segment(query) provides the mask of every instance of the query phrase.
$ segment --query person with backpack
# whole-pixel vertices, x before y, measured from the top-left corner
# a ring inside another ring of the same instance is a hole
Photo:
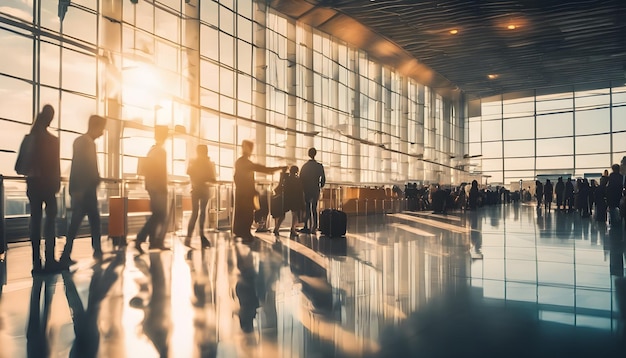
[[[55,112],[51,105],[46,104],[36,117],[30,132],[23,141],[15,168],[17,173],[26,175],[27,191],[30,207],[30,220],[29,225],[32,250],[32,273],[54,272],[62,269],[62,265],[55,259],[55,249],[56,237],[55,222],[58,210],[56,196],[60,189],[60,144],[59,139],[47,130],[53,119]],[[44,226],[45,250],[45,261],[43,264],[40,252],[41,238],[41,225],[44,206],[46,215]]]

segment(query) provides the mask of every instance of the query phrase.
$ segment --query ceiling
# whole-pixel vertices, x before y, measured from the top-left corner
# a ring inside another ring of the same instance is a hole
[[[542,94],[559,90],[550,87],[575,85],[581,89],[607,87],[610,81],[615,85],[624,85],[626,81],[626,0],[593,1],[589,0],[528,0],[482,1],[460,0],[421,1],[413,0],[308,0],[271,0],[270,5],[277,10],[366,50],[380,60],[442,92],[458,93],[462,91],[470,98],[483,98],[503,93],[513,93],[541,89]]]

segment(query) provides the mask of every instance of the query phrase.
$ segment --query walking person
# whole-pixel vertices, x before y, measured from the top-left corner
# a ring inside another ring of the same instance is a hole
[[[235,195],[235,209],[233,223],[233,233],[235,237],[241,237],[244,243],[253,243],[254,237],[250,231],[253,220],[255,207],[254,201],[257,194],[255,187],[255,181],[254,172],[260,172],[270,174],[287,167],[267,167],[261,164],[254,163],[250,160],[254,147],[254,142],[247,140],[243,140],[241,145],[242,151],[242,156],[236,160],[234,171]]]
[[[60,261],[63,266],[68,267],[76,263],[71,257],[73,243],[81,223],[86,214],[90,225],[93,254],[94,259],[101,260],[103,256],[101,245],[100,212],[98,208],[97,189],[101,180],[98,168],[95,139],[99,138],[103,134],[106,124],[106,119],[97,115],[92,115],[89,119],[87,132],[76,139],[73,144],[73,155],[69,183],[69,191],[71,199],[72,214],[68,230],[66,243]]]
[[[192,188],[191,192],[192,212],[188,225],[186,239],[185,237],[184,245],[189,247],[194,230],[196,222],[199,218],[198,224],[201,241],[201,247],[203,248],[212,246],[204,234],[204,225],[206,218],[206,210],[210,194],[208,184],[216,182],[215,164],[213,163],[208,155],[208,147],[205,145],[198,145],[196,148],[196,158],[191,160],[188,167],[187,172],[190,178]]]
[[[300,221],[300,215],[305,207],[303,186],[302,185],[301,179],[298,175],[299,168],[294,165],[290,167],[289,175],[285,177],[284,185],[283,204],[283,213],[281,217],[276,218],[276,224],[274,230],[274,235],[278,236],[280,226],[285,218],[286,212],[291,211],[292,215],[290,234],[291,237],[297,236],[296,226]]]
[[[164,246],[164,238],[166,230],[167,208],[167,154],[164,148],[164,144],[168,134],[168,128],[164,126],[157,126],[155,129],[155,143],[151,148],[148,153],[144,163],[139,170],[144,176],[145,184],[145,188],[148,192],[150,201],[151,216],[137,235],[135,243],[135,249],[141,254],[146,253],[140,245],[150,237],[149,249],[155,249],[164,250],[169,249]]]
[[[63,268],[55,259],[55,243],[56,239],[55,222],[58,210],[56,196],[60,188],[60,144],[59,139],[47,130],[55,114],[54,108],[47,103],[36,117],[29,135],[28,154],[26,160],[28,168],[26,172],[27,194],[30,206],[30,221],[29,226],[32,251],[33,274],[44,272],[54,272]],[[41,260],[40,248],[41,242],[41,227],[44,204],[46,216],[44,226],[45,250],[45,266]],[[22,155],[22,147],[19,154]]]
[[[325,173],[323,165],[315,160],[315,157],[318,151],[313,147],[308,150],[309,160],[303,165],[300,172],[300,176],[304,192],[305,210],[304,228],[300,232],[307,233],[315,233],[318,227],[318,215],[319,215],[317,207],[321,188],[324,187],[326,180]]]

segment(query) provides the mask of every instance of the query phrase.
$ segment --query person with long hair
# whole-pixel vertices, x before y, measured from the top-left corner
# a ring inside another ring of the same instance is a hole
[[[42,272],[59,271],[62,267],[55,258],[55,245],[56,241],[55,222],[58,210],[56,196],[60,188],[60,144],[59,139],[47,130],[53,119],[55,112],[51,105],[46,104],[36,117],[30,132],[31,141],[30,169],[26,179],[27,187],[27,194],[30,205],[30,237],[32,249],[33,274]],[[46,214],[44,226],[45,250],[45,264],[41,260],[40,248],[41,242],[41,226],[44,205]]]

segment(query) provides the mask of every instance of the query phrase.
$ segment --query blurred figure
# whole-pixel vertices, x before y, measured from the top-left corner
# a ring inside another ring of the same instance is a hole
[[[318,151],[313,147],[308,149],[308,155],[310,158],[302,167],[300,175],[304,192],[305,208],[305,214],[304,227],[302,230],[303,233],[313,233],[317,230],[318,224],[318,211],[317,207],[320,194],[320,190],[324,187],[326,180],[325,173],[323,165],[315,160],[315,157]]]
[[[295,227],[300,221],[300,214],[305,207],[303,186],[300,178],[298,175],[298,166],[290,166],[289,175],[285,177],[284,186],[283,204],[284,204],[282,216],[277,218],[274,230],[274,234],[278,237],[278,232],[281,224],[285,217],[286,212],[291,211],[292,215],[290,234],[292,236],[297,236],[298,234]]]
[[[476,210],[478,203],[480,193],[479,192],[478,183],[476,179],[471,182],[471,186],[469,192],[469,196],[468,200],[469,204],[469,209],[472,210]]]
[[[556,184],[554,188],[554,190],[556,193],[556,203],[557,207],[556,210],[559,211],[561,210],[561,207],[563,203],[563,199],[565,187],[565,183],[563,181],[562,177],[559,177]]]
[[[267,174],[271,174],[286,167],[267,167],[260,164],[254,163],[250,160],[254,147],[253,141],[245,140],[241,143],[242,155],[235,163],[234,181],[235,185],[235,210],[233,224],[233,234],[237,237],[241,237],[244,242],[249,243],[254,242],[254,237],[250,231],[253,220],[255,207],[254,198],[257,193],[255,187],[255,181],[254,172],[262,172]]]
[[[566,206],[568,212],[571,212],[574,204],[573,202],[574,200],[574,186],[572,181],[571,178],[568,178],[565,184],[564,193],[564,205],[563,209],[565,210]]]
[[[59,139],[47,130],[54,116],[55,112],[52,106],[47,104],[37,116],[29,135],[31,140],[30,157],[30,167],[26,178],[27,190],[30,206],[30,237],[32,249],[33,274],[45,271],[58,271],[63,267],[55,259],[55,242],[56,238],[55,227],[55,222],[57,214],[57,203],[55,195],[60,190],[60,144]],[[46,217],[44,226],[45,248],[45,269],[43,269],[40,252],[41,236],[41,224],[43,213],[44,204]]]
[[[101,180],[98,168],[95,140],[103,134],[106,124],[106,119],[100,116],[92,115],[89,119],[87,132],[76,139],[73,144],[73,155],[69,183],[69,192],[71,196],[72,214],[67,236],[67,241],[60,259],[61,265],[68,267],[76,262],[71,257],[73,243],[83,218],[87,215],[90,225],[93,253],[93,257],[97,260],[102,259],[100,220],[100,215],[98,207],[97,189]]]
[[[199,229],[202,248],[210,247],[210,242],[204,234],[204,225],[206,218],[206,210],[210,194],[208,184],[216,182],[215,164],[210,159],[208,155],[208,147],[205,145],[198,145],[196,148],[196,158],[191,160],[186,173],[189,175],[192,187],[191,195],[192,207],[192,213],[188,223],[187,234],[184,242],[185,246],[190,246],[191,239],[199,213]]]
[[[610,216],[612,220],[614,217],[613,212],[619,208],[621,198],[624,186],[624,176],[620,172],[620,164],[613,164],[611,168],[612,171],[608,178],[606,186],[606,196],[608,209],[611,214]]]
[[[551,205],[553,198],[553,187],[551,182],[548,178],[544,187],[544,203],[545,209],[547,212],[551,211]]]
[[[150,207],[152,214],[143,227],[137,235],[135,243],[135,248],[141,254],[145,253],[140,244],[146,241],[147,237],[150,237],[150,243],[149,248],[162,250],[169,249],[164,246],[164,238],[166,230],[167,206],[167,153],[163,147],[168,135],[168,128],[164,126],[157,126],[155,129],[155,143],[147,154],[146,160],[141,171],[145,178],[145,188],[148,192],[150,199]]]
[[[536,180],[535,196],[536,196],[537,201],[537,205],[539,208],[542,204],[542,203],[544,196],[543,184],[538,180]]]

